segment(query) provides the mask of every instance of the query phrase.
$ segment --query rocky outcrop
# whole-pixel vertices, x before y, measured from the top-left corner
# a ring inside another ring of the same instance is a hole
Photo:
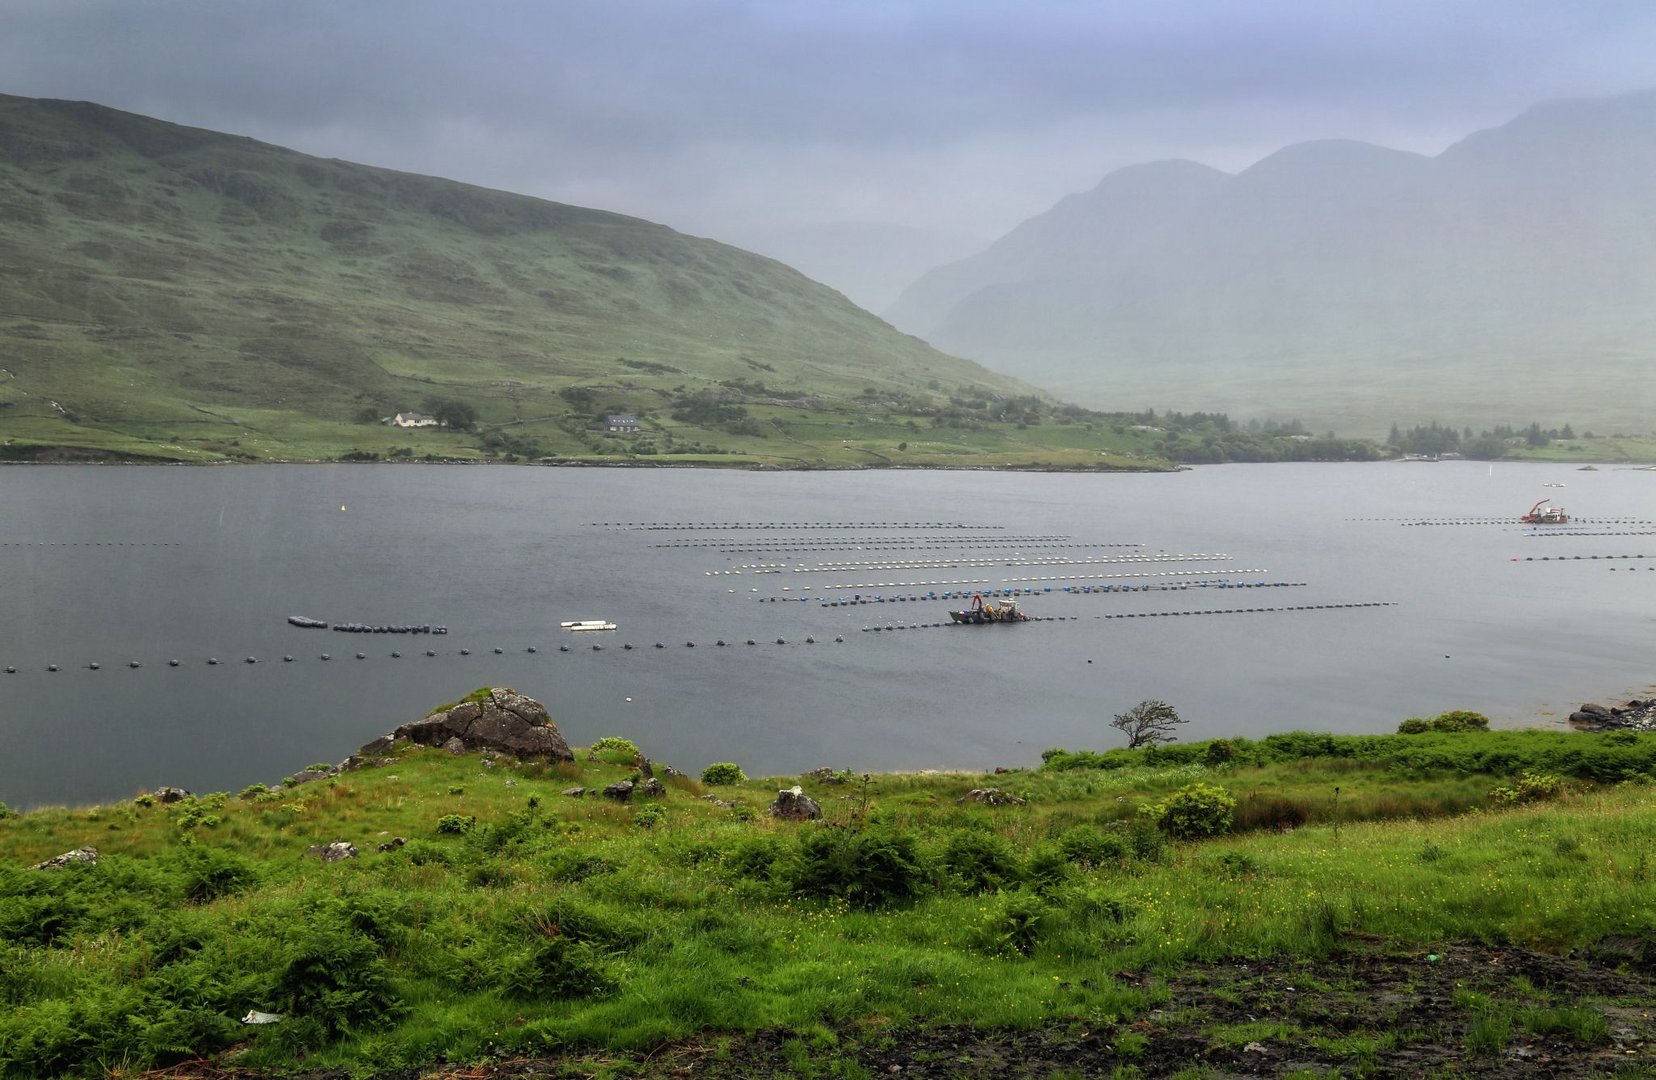
[[[100,856],[95,848],[88,846],[71,850],[37,864],[32,868],[38,870],[46,870],[59,869],[76,864],[84,864],[91,865],[96,864]]]
[[[1620,730],[1647,732],[1656,731],[1656,699],[1639,700],[1634,698],[1621,707],[1607,707],[1594,703],[1585,703],[1568,717],[1569,722],[1579,729],[1591,731]]]
[[[999,788],[989,788],[973,789],[956,802],[962,804],[969,801],[989,805],[1025,805],[1026,800],[1012,795]]]
[[[602,794],[606,797],[623,802],[630,800],[636,785],[632,780],[621,780],[608,785],[602,790]]]
[[[313,846],[307,849],[307,854],[318,856],[324,863],[332,863],[358,857],[359,853],[355,845],[345,841],[335,841],[330,843]]]
[[[804,793],[801,787],[796,786],[790,789],[780,789],[776,799],[767,810],[770,815],[784,820],[797,821],[821,819],[822,811],[820,805]]]
[[[511,689],[493,687],[482,700],[468,700],[396,729],[393,738],[405,738],[420,744],[467,751],[490,750],[523,759],[536,758],[558,761],[573,761],[574,755],[540,703]]]

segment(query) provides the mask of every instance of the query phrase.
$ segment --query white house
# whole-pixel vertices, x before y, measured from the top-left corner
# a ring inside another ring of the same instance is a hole
[[[639,429],[637,417],[631,414],[611,414],[606,416],[606,428],[607,432],[632,433],[637,433]]]
[[[392,425],[403,428],[415,428],[439,426],[440,422],[435,417],[417,412],[399,412],[392,419]]]

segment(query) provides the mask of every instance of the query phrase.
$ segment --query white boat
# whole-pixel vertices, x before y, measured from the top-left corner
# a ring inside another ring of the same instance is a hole
[[[579,620],[561,622],[560,626],[573,632],[588,631],[605,631],[618,629],[616,624],[605,620]]]

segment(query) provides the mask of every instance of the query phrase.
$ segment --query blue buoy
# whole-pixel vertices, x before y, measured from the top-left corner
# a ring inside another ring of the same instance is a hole
[[[325,661],[331,660],[331,655],[327,653],[324,653],[320,655],[319,659]]]
[[[284,655],[283,660],[284,663],[290,663],[294,661],[294,657],[291,655]]]
[[[253,656],[247,656],[244,662],[248,664],[253,664],[257,662],[256,658]]]
[[[460,651],[460,655],[465,656],[470,655],[470,650],[466,648],[462,648]]]
[[[499,655],[503,653],[503,649],[498,647],[493,649],[494,654]]]
[[[140,668],[141,666],[140,662],[134,660],[129,662],[129,668],[134,669]]]
[[[54,664],[49,664],[47,670],[50,672],[55,672],[59,671],[58,665]]]
[[[89,670],[99,670],[100,666],[97,662],[93,662],[88,664]]]
[[[427,657],[435,657],[436,654],[434,650],[429,650],[429,649],[424,652]]]
[[[220,664],[222,662],[217,658],[209,658],[207,662],[210,666],[215,666]]]
[[[357,652],[354,657],[360,660],[366,659],[365,653]]]
[[[168,664],[171,667],[176,667],[180,666],[180,661],[175,658],[173,659],[169,659]]]
[[[538,649],[534,646],[529,646],[526,651],[531,654],[536,653]]]

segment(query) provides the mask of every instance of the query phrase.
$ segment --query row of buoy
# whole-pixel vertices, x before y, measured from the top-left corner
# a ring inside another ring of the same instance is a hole
[[[447,626],[426,624],[413,625],[405,624],[381,625],[354,623],[336,623],[331,628],[336,632],[386,634],[406,634],[417,635],[422,634],[445,635],[449,632]]]
[[[1038,536],[1002,535],[980,537],[972,536],[944,536],[897,537],[885,536],[851,537],[818,537],[808,536],[782,537],[773,539],[733,540],[729,538],[710,538],[656,543],[649,545],[652,549],[685,549],[731,547],[752,549],[823,544],[837,548],[860,544],[915,547],[946,541],[952,546],[975,544],[1006,546],[1022,543],[1064,545],[1060,542],[1074,539],[1069,533]],[[1072,545],[1073,546],[1142,546],[1117,544]]]
[[[1403,527],[1508,525],[1519,526],[1529,524],[1510,517],[1506,518],[1435,519],[1411,519],[1402,521]],[[1570,523],[1588,525],[1651,525],[1656,523],[1641,519],[1603,519],[1572,517]]]
[[[714,643],[715,647],[727,647],[735,643],[724,639],[718,639]],[[624,651],[632,651],[639,647],[629,642],[619,646]],[[803,639],[803,644],[816,644],[819,640],[814,636],[808,636]],[[591,651],[605,651],[607,646],[596,643],[590,646]],[[788,640],[779,636],[773,641],[777,645],[789,645]],[[756,646],[760,644],[757,639],[749,638],[744,640],[747,646]],[[660,650],[668,648],[664,643],[659,641],[654,643],[653,648]],[[559,652],[572,652],[572,646],[560,645]],[[685,641],[685,648],[697,648],[696,641]],[[844,636],[835,636],[832,640],[836,643],[844,643]]]
[[[1211,570],[1179,570],[1175,571],[1160,571],[1079,575],[1071,574],[1051,576],[1008,578],[1002,580],[1009,582],[1047,582],[1110,579],[1114,580],[1211,575],[1216,572]],[[1229,575],[1260,574],[1269,572],[1263,568],[1226,570],[1222,572]]]
[[[979,559],[966,558],[896,562],[831,562],[805,567],[794,567],[792,573],[840,573],[860,571],[867,572],[895,570],[971,569],[1001,567],[1039,567],[1073,565],[1129,565],[1133,564],[1229,560],[1232,556],[1220,553],[1183,553],[1130,556],[1109,556],[1097,558],[1081,558],[1001,559],[997,558]]]
[[[217,657],[207,657],[205,666],[222,666],[225,662]],[[103,666],[100,662],[92,661],[83,666],[86,670],[99,671]],[[144,662],[130,659],[126,666],[134,670],[144,668]],[[184,666],[181,660],[173,658],[165,662],[166,667],[177,668]],[[45,666],[46,671],[56,673],[64,670],[60,664],[52,663]],[[18,674],[19,670],[14,664],[0,669],[7,675]],[[315,659],[325,662],[336,659],[331,653],[321,653]],[[253,665],[261,662],[258,657],[250,655],[243,659],[244,664]],[[802,638],[804,644],[818,644],[820,639],[813,635]],[[733,641],[719,639],[714,643],[718,648],[733,645]],[[356,660],[370,660],[369,654],[359,651],[353,654]],[[568,645],[560,645],[557,651],[563,653],[580,650]],[[424,651],[424,657],[434,658],[444,654],[429,649]],[[624,651],[633,651],[637,646],[624,642],[619,648]],[[776,645],[789,645],[787,638],[779,637],[773,640]],[[590,651],[606,651],[607,645],[593,644]],[[387,658],[400,659],[404,655],[401,651],[392,651]],[[757,646],[760,642],[752,637],[744,640],[747,646]],[[281,662],[294,663],[297,659],[292,655],[284,655]],[[471,656],[471,649],[460,649],[454,655]],[[529,654],[537,654],[540,650],[535,646],[529,646],[524,651]],[[654,642],[654,649],[667,649],[664,642]],[[506,650],[497,647],[492,650],[495,655],[502,655]],[[696,642],[687,640],[684,647],[696,648]],[[844,636],[835,636],[833,642],[844,643]]]
[[[876,632],[950,627],[972,625],[1014,625],[1025,623],[1080,621],[1078,616],[1029,616],[1014,623],[999,623],[986,621],[982,623],[957,623],[952,620],[948,622],[901,624],[881,626],[863,627],[862,632]]]
[[[1656,530],[1629,530],[1627,531],[1574,531],[1552,532],[1535,531],[1525,534],[1526,538],[1587,537],[1626,536],[1643,536],[1656,535]]]
[[[969,598],[978,594],[986,599],[1051,594],[1054,588],[1048,586],[1041,589],[1026,587],[976,590],[969,592],[964,590],[888,596],[881,594],[866,598],[858,594],[848,598],[819,600],[820,607],[838,607],[885,603],[942,601]],[[1185,582],[1158,584],[1080,585],[1060,587],[1060,592],[1076,595],[1179,591],[1210,588],[1227,589],[1305,587],[1305,582],[1226,582]],[[810,597],[760,597],[760,602],[810,601]]]
[[[1510,561],[1540,562],[1561,561],[1572,561],[1623,560],[1639,560],[1651,558],[1647,555],[1577,555],[1567,556],[1513,557]]]
[[[10,541],[0,543],[0,547],[133,547],[151,548],[158,547],[180,547],[185,546],[180,542],[74,542],[52,541]]]
[[[1261,613],[1369,608],[1396,606],[1395,602],[1359,602],[1313,605],[1172,611],[1107,614],[1092,617],[1096,619],[1116,619]],[[920,623],[867,627],[863,628],[863,632],[895,631],[945,627],[950,628],[963,625],[952,622],[944,623]],[[1030,616],[1026,622],[1061,621],[1079,621],[1079,617],[1074,616],[1044,617]]]
[[[1004,530],[1004,526],[1000,526],[955,522],[851,522],[845,523],[823,522],[661,522],[657,523],[608,522],[604,523],[588,523],[590,527],[600,527],[637,530],[747,530],[770,531],[789,529],[952,529]]]

